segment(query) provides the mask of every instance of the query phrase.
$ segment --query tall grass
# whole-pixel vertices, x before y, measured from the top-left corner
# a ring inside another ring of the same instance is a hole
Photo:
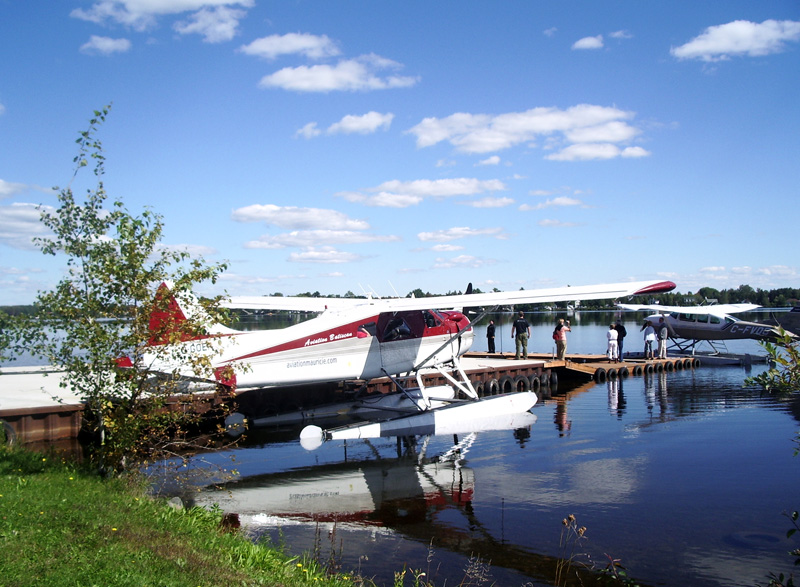
[[[0,583],[6,587],[38,585],[190,586],[279,585],[288,587],[311,585],[353,585],[348,575],[327,576],[321,566],[310,558],[290,557],[279,551],[253,542],[221,527],[222,512],[199,508],[176,509],[159,500],[149,499],[134,477],[104,479],[54,455],[40,454],[0,446]]]

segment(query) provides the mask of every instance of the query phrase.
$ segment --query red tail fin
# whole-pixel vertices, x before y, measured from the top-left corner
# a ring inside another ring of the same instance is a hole
[[[196,338],[201,337],[202,333],[195,332],[191,326],[187,314],[166,283],[162,283],[157,290],[153,304],[149,322],[150,339],[148,341],[148,345],[159,345],[171,343],[182,342]]]

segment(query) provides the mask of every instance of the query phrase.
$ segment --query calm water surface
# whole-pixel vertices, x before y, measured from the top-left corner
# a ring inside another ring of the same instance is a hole
[[[294,432],[284,437],[253,435],[245,446],[223,454],[205,455],[204,462],[236,469],[238,476],[221,490],[199,489],[192,496],[199,503],[218,503],[227,511],[237,512],[254,536],[267,536],[294,554],[320,547],[323,560],[332,554],[345,570],[355,569],[383,584],[392,584],[393,573],[405,567],[422,570],[439,585],[458,584],[475,556],[489,564],[487,573],[497,585],[552,584],[563,518],[572,513],[587,530],[585,541],[575,550],[604,566],[607,554],[620,559],[637,581],[653,585],[752,585],[765,582],[768,571],[790,572],[793,560],[785,552],[798,546],[784,537],[791,524],[781,513],[800,508],[800,457],[793,457],[800,405],[796,400],[781,400],[741,386],[745,377],[766,368],[760,364],[747,371],[742,367],[706,367],[604,383],[561,384],[553,398],[542,398],[532,410],[537,420],[525,429],[482,432],[472,435],[418,438],[412,443],[391,438],[368,441],[329,442],[311,453],[301,448]],[[611,314],[573,317],[572,352],[602,352]],[[531,350],[545,350],[553,315],[535,316]],[[628,350],[640,350],[639,319],[626,317]],[[733,345],[738,352],[759,353],[759,346],[749,342]],[[482,332],[477,333],[475,349],[486,348]],[[502,350],[511,350],[510,330],[498,329],[509,340]]]

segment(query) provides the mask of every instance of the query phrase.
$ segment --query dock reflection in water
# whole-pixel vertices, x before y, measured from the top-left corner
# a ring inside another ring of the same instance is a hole
[[[296,439],[274,443],[256,439],[233,452],[241,478],[218,491],[201,490],[197,502],[222,504],[223,509],[239,513],[255,534],[268,536],[294,553],[334,547],[344,570],[357,569],[380,584],[393,584],[393,573],[405,567],[424,570],[435,584],[459,584],[473,556],[490,564],[489,573],[497,585],[552,584],[563,518],[572,513],[589,529],[581,550],[603,566],[606,553],[621,560],[640,584],[679,585],[752,585],[766,582],[767,572],[791,572],[793,559],[785,553],[799,545],[784,536],[790,525],[781,512],[799,509],[800,460],[793,456],[800,412],[797,400],[773,397],[741,386],[747,372],[741,367],[704,368],[566,388],[563,382],[553,398],[542,398],[532,410],[539,420],[528,428],[459,435],[456,449],[453,436],[418,437],[415,443],[385,437],[368,441],[327,442],[314,452],[303,451]]]

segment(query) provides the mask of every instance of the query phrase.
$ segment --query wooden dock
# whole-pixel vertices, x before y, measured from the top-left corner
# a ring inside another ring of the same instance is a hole
[[[64,373],[48,367],[4,367],[0,376],[0,424],[3,428],[7,442],[18,441],[22,443],[50,442],[77,437],[81,427],[83,407],[81,400],[67,389],[60,387]]]
[[[487,396],[517,391],[554,390],[559,380],[603,382],[607,379],[694,368],[699,365],[699,359],[676,357],[661,360],[627,359],[621,362],[609,362],[604,355],[568,355],[566,360],[554,360],[551,355],[530,353],[527,359],[515,360],[512,353],[499,353],[471,352],[462,356],[462,368],[480,396]],[[0,423],[8,440],[24,443],[50,442],[77,437],[81,429],[83,406],[81,400],[60,386],[64,373],[56,370],[40,367],[3,367],[0,377]],[[267,392],[256,390],[245,391],[237,397],[238,401],[247,403],[249,394],[254,403],[289,409],[291,402],[307,404],[313,400],[308,386],[301,388],[274,389]],[[351,390],[359,384],[368,392],[390,393],[397,390],[394,382],[387,377],[364,382],[347,382]],[[423,373],[424,385],[445,385],[450,382],[436,371],[431,370]],[[274,400],[281,395],[289,399],[290,403]],[[343,392],[347,385],[339,384],[337,393]],[[331,386],[315,386],[326,388],[325,394],[331,392]]]

